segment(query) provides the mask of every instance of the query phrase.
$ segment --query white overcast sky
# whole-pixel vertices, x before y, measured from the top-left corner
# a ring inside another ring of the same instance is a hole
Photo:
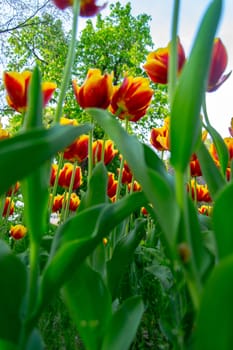
[[[156,48],[166,46],[170,40],[171,32],[171,25],[172,11],[174,0],[120,0],[120,4],[124,5],[130,1],[133,15],[144,13],[151,15],[152,19],[151,24],[151,34]],[[230,121],[233,116],[233,72],[230,77],[217,91],[207,94],[207,107],[211,123],[220,133],[224,137],[229,136],[228,128],[230,124]],[[179,35],[187,56],[189,54],[198,26],[203,15],[211,0],[181,0],[179,31]],[[228,55],[228,65],[226,72],[233,69],[233,0],[224,0],[224,8],[218,30],[216,36],[220,37],[227,49]],[[108,9],[104,9],[103,15],[108,14]],[[114,3],[118,0],[112,0],[108,3]],[[99,0],[99,5],[105,1]],[[82,27],[82,22],[79,26]]]

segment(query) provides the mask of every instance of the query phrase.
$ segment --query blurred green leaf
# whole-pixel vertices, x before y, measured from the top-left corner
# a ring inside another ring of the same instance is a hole
[[[216,198],[213,210],[213,225],[216,239],[217,243],[217,247],[219,258],[220,260],[228,255],[233,254],[233,233],[232,210],[233,188],[233,183],[231,182],[225,186],[223,190],[220,192]]]
[[[223,188],[226,183],[226,182],[219,170],[216,166],[210,154],[203,143],[201,143],[196,153],[197,153],[198,159],[200,163],[203,176],[208,186],[212,199],[216,198],[218,192]]]
[[[199,314],[198,315],[196,325],[196,330],[194,336],[194,350],[231,350],[233,342],[233,331],[232,333],[233,315],[232,299],[233,291],[233,254],[220,262],[218,266],[216,266],[206,284],[202,297]]]
[[[197,209],[194,205],[193,201],[189,198],[188,199],[188,212],[189,218],[188,218],[190,233],[190,238],[192,250],[192,254],[195,261],[195,266],[196,264],[197,271],[200,271],[203,264],[204,256],[204,250],[201,232],[200,225],[198,220]]]
[[[121,279],[133,257],[136,248],[142,239],[145,234],[145,220],[140,219],[140,220],[135,221],[135,227],[125,236],[118,242],[113,252],[113,256],[107,263],[107,278],[108,288],[110,289],[113,301],[116,298]]]
[[[18,349],[17,345],[10,342],[6,341],[2,339],[0,339],[0,349],[3,350],[18,350]]]
[[[184,67],[178,82],[171,108],[171,124],[170,128],[171,134],[171,162],[175,169],[183,173],[186,169],[192,154],[194,153],[197,142],[201,135],[201,124],[200,111],[206,87],[206,81],[208,77],[208,73],[211,56],[213,41],[221,13],[222,4],[222,0],[216,0],[211,2],[203,18],[198,32],[189,58]]]
[[[48,219],[47,211],[48,205],[48,198],[49,194],[48,192],[50,173],[50,163],[45,163],[34,171],[26,178],[21,182],[21,186],[24,203],[24,214],[25,222],[30,234],[30,239],[39,242],[45,232]],[[30,80],[28,95],[28,109],[25,116],[23,129],[26,131],[33,129],[42,127],[42,91],[40,73],[37,67],[35,67]]]
[[[110,294],[103,281],[99,273],[93,270],[87,264],[82,264],[76,271],[75,273],[69,281],[63,288],[63,293],[65,302],[72,317],[76,324],[79,333],[85,345],[85,349],[90,350],[99,350],[101,345],[102,339],[106,331],[106,328],[112,316],[111,305],[111,299]]]
[[[70,144],[77,137],[88,132],[92,127],[87,124],[78,127],[57,125],[48,130],[40,129],[29,131],[24,131],[17,135],[9,139],[2,140],[0,143],[0,162],[1,166],[0,179],[0,194],[2,194],[9,189],[9,187],[29,174],[39,166]]]
[[[8,348],[8,342],[17,344],[18,342],[22,325],[21,313],[22,311],[22,303],[25,296],[26,290],[26,281],[27,283],[26,269],[24,265],[16,256],[12,254],[9,247],[2,241],[0,243],[0,286],[1,284],[0,293],[0,338],[2,341],[2,345],[1,349],[11,349],[11,343]],[[5,344],[2,346],[4,340]]]
[[[141,185],[149,201],[152,205],[153,209],[166,236],[167,241],[171,243],[175,237],[179,220],[179,210],[175,198],[174,188],[167,174],[164,170],[164,165],[161,159],[160,159],[140,143],[135,136],[129,136],[121,126],[116,118],[106,111],[95,109],[89,109],[88,112],[101,125],[112,140],[116,143],[117,147],[127,161],[134,174],[136,179]]]
[[[139,192],[127,196],[115,203],[107,204],[100,204],[81,211],[78,215],[67,220],[64,224],[59,227],[52,246],[50,258],[42,276],[40,293],[39,298],[39,309],[44,306],[61,286],[70,279],[75,271],[88,255],[90,255],[103,238],[107,236],[114,227],[127,217],[135,210],[145,205],[146,201],[145,196]]]
[[[40,72],[37,66],[36,66],[33,71],[32,76],[30,80],[28,94],[28,106],[24,121],[23,129],[28,130],[38,127],[42,127],[43,123],[42,122],[42,113],[43,109],[42,94],[41,77]]]
[[[89,184],[84,196],[83,196],[82,200],[78,209],[78,212],[89,207],[93,205],[101,204],[106,202],[108,197],[106,193],[107,189],[107,172],[106,168],[102,162],[99,162],[94,168],[92,174]]]
[[[135,296],[126,300],[119,308],[114,314],[111,321],[106,329],[105,335],[101,349],[102,350],[128,350],[136,334],[137,329],[140,323],[142,315],[144,311],[143,303],[141,297]]]

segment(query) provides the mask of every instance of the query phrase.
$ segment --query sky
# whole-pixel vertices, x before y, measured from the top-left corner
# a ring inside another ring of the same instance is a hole
[[[151,34],[156,48],[167,46],[171,36],[171,28],[172,12],[174,0],[120,0],[121,5],[131,2],[132,12],[133,16],[145,13],[152,17],[151,24]],[[233,113],[233,72],[228,80],[216,91],[211,93],[207,93],[207,109],[212,126],[224,137],[230,136],[228,131]],[[180,0],[180,12],[178,34],[187,55],[188,56],[200,22],[211,0]],[[233,69],[233,0],[225,0],[220,23],[217,31],[216,36],[221,38],[227,50],[228,56],[228,65],[225,72],[226,73]],[[108,15],[108,8],[103,11],[102,15]],[[99,0],[98,5],[106,1]],[[114,3],[118,0],[112,0],[108,3]]]

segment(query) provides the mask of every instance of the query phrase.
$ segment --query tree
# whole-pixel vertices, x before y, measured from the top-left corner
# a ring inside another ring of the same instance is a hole
[[[91,20],[87,21],[86,28],[81,32],[80,39],[77,45],[77,52],[75,66],[75,72],[79,78],[83,78],[89,68],[98,68],[103,72],[107,71],[114,73],[114,83],[118,84],[126,71],[128,74],[139,75],[143,74],[140,65],[144,61],[149,49],[153,47],[149,24],[151,17],[145,14],[142,14],[135,17],[131,14],[131,6],[129,2],[124,8],[118,1],[116,4],[110,5],[110,12],[109,17],[103,18],[101,12],[97,17],[95,26]]]

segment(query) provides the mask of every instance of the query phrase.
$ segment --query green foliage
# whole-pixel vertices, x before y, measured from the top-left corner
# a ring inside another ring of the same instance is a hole
[[[7,48],[6,57],[11,57],[7,61],[7,70],[19,71],[29,69],[36,64],[38,66],[45,81],[53,81],[60,85],[62,77],[64,65],[68,50],[69,37],[63,28],[62,21],[49,14],[44,14],[40,17],[35,17],[28,21],[27,26],[14,31],[14,34],[9,37],[8,42],[9,44]]]
[[[1,312],[0,315],[0,338],[2,342],[9,343],[17,344],[20,336],[22,325],[21,311],[21,307],[26,291],[26,286],[27,274],[26,269],[23,263],[11,252],[9,247],[5,243],[1,241],[0,250],[0,274],[1,278],[0,301]],[[10,349],[13,344],[6,345],[1,343],[1,349]]]
[[[214,38],[221,12],[221,2],[214,1],[210,6],[205,15],[201,23],[200,28],[195,41],[193,47],[190,57],[183,70],[176,89],[171,111],[171,163],[177,171],[184,172],[187,166],[191,156],[194,152],[197,143],[200,138],[201,128],[200,110],[203,101],[203,97],[206,87],[206,81],[208,77],[208,70],[211,58],[211,52]],[[207,31],[210,35],[206,35]]]
[[[1,194],[8,190],[10,186],[27,175],[33,170],[35,169],[45,161],[50,159],[57,152],[61,150],[68,145],[79,135],[89,130],[89,125],[76,127],[56,125],[48,130],[39,128],[29,131],[24,131],[12,138],[1,141],[1,147],[0,151],[1,165],[4,170],[0,174],[0,192]]]
[[[29,92],[29,104],[22,130],[14,137],[1,141],[0,162],[3,170],[0,174],[1,214],[5,204],[5,193],[14,182],[22,180],[22,191],[24,198],[24,219],[29,230],[24,249],[18,248],[8,236],[10,222],[3,218],[2,235],[11,245],[0,242],[0,274],[1,278],[0,301],[0,347],[7,350],[43,349],[43,340],[37,327],[41,328],[40,320],[43,311],[47,311],[61,290],[66,305],[87,350],[113,350],[135,348],[136,332],[141,322],[141,332],[145,332],[145,327],[153,328],[163,344],[153,343],[159,349],[230,350],[232,345],[232,318],[231,301],[233,289],[233,245],[231,223],[231,205],[233,185],[225,180],[224,175],[228,162],[228,152],[221,137],[211,126],[206,125],[216,145],[221,167],[220,172],[201,140],[200,130],[201,122],[199,114],[204,95],[212,44],[222,8],[222,0],[213,0],[205,13],[190,56],[173,94],[171,120],[171,159],[175,174],[169,173],[163,162],[151,148],[143,144],[134,136],[127,134],[117,119],[106,111],[92,108],[85,111],[87,118],[94,118],[116,145],[142,187],[142,192],[121,191],[122,198],[117,197],[113,204],[107,197],[108,180],[106,167],[101,162],[94,167],[78,210],[56,226],[44,224],[51,213],[47,206],[49,174],[47,170],[47,162],[53,158],[77,137],[92,129],[87,123],[78,127],[55,125],[46,130],[43,126],[40,73],[38,69],[34,70]],[[107,44],[111,35],[116,41],[124,38],[124,31],[134,38],[133,45],[124,50],[128,39],[123,40],[118,61],[110,60],[110,55],[101,56],[95,65],[104,71],[113,65],[116,74],[115,79],[121,79],[125,66],[131,74],[140,74],[136,67],[141,63],[136,42],[141,40],[146,51],[148,43],[141,38],[148,38],[148,17],[143,15],[134,20],[131,16],[129,3],[124,9],[118,3],[112,7],[109,19],[97,18],[96,29],[88,21],[83,43],[85,59],[76,67],[83,73],[86,56],[101,51],[97,44],[106,45],[109,54],[111,48]],[[190,157],[196,151],[202,167],[203,177],[210,189],[213,200],[213,217],[203,218],[197,212],[197,202],[191,200],[187,191],[187,169]],[[85,51],[93,41],[87,42],[88,32],[93,34],[96,50]],[[143,219],[139,209],[145,205],[149,213],[148,219]],[[67,86],[70,74],[69,68],[70,60],[62,86]],[[131,54],[131,62],[127,56],[127,49]],[[141,33],[138,29],[139,23],[143,29]],[[107,239],[106,246],[102,238]]]
[[[115,4],[110,5],[110,15],[106,18],[102,18],[100,13],[97,18],[95,27],[90,19],[87,22],[86,28],[81,32],[80,39],[77,46],[77,52],[75,68],[78,78],[83,80],[89,68],[98,68],[103,72],[113,72],[114,76],[114,83],[118,84],[126,71],[130,75],[138,76],[142,73],[140,65],[144,61],[149,49],[153,46],[149,26],[150,16],[144,14],[133,17],[131,13],[131,6],[129,2],[124,8],[119,1]]]

